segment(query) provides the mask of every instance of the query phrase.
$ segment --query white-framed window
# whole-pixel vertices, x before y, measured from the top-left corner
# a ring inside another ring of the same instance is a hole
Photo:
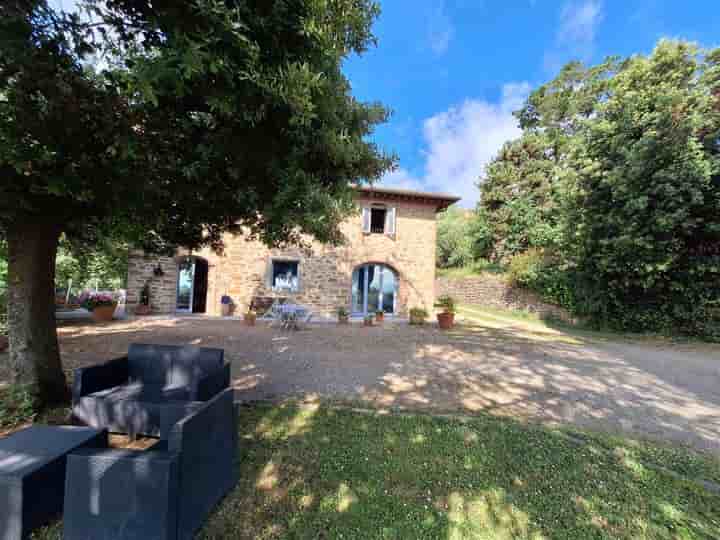
[[[268,275],[269,286],[273,291],[280,292],[298,292],[300,289],[300,268],[298,260],[286,259],[279,258],[270,260]]]
[[[362,225],[364,234],[385,234],[391,236],[395,236],[396,224],[396,208],[378,204],[373,205],[362,208]]]

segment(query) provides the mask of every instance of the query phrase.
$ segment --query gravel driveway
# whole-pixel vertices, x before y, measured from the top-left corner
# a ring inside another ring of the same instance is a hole
[[[234,385],[240,398],[248,400],[274,398],[305,393],[370,402],[375,405],[438,411],[486,412],[543,422],[564,423],[679,442],[720,455],[720,348],[709,345],[683,345],[653,342],[617,342],[540,329],[518,323],[466,323],[448,334],[431,327],[421,328],[389,323],[381,327],[314,325],[297,333],[260,326],[250,328],[235,320],[168,318],[111,323],[107,325],[75,324],[60,328],[61,344],[66,367],[95,363],[123,354],[130,342],[184,343],[225,348],[227,357],[232,363]]]

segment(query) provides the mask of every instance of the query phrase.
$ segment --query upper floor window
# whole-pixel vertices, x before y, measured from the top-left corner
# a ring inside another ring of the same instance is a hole
[[[363,208],[362,224],[364,233],[369,234],[380,234],[395,235],[396,208],[392,207],[387,207],[384,205],[375,205]]]
[[[371,233],[381,234],[385,233],[386,220],[387,214],[387,209],[383,207],[371,207]]]

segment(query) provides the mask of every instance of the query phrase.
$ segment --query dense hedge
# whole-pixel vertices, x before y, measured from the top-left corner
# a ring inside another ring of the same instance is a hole
[[[714,315],[720,302],[720,49],[704,53],[688,42],[661,41],[651,55],[611,60],[592,68],[570,63],[557,78],[532,93],[523,109],[517,113],[524,131],[520,140],[509,143],[487,169],[481,205],[490,218],[496,257],[511,257],[510,269],[512,280],[598,324],[622,330],[679,333],[715,338],[717,325]]]

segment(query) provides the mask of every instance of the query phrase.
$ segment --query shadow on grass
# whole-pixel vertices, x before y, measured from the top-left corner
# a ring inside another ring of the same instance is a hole
[[[644,467],[641,463],[619,453],[607,452],[592,442],[582,448],[545,429],[524,426],[513,421],[482,417],[466,422],[422,416],[375,415],[330,408],[316,401],[300,404],[258,405],[242,410],[239,462],[242,480],[215,513],[199,536],[204,539],[339,538],[361,539],[382,538],[492,539],[595,538],[671,538],[708,539],[720,536],[720,498],[693,485]]]

